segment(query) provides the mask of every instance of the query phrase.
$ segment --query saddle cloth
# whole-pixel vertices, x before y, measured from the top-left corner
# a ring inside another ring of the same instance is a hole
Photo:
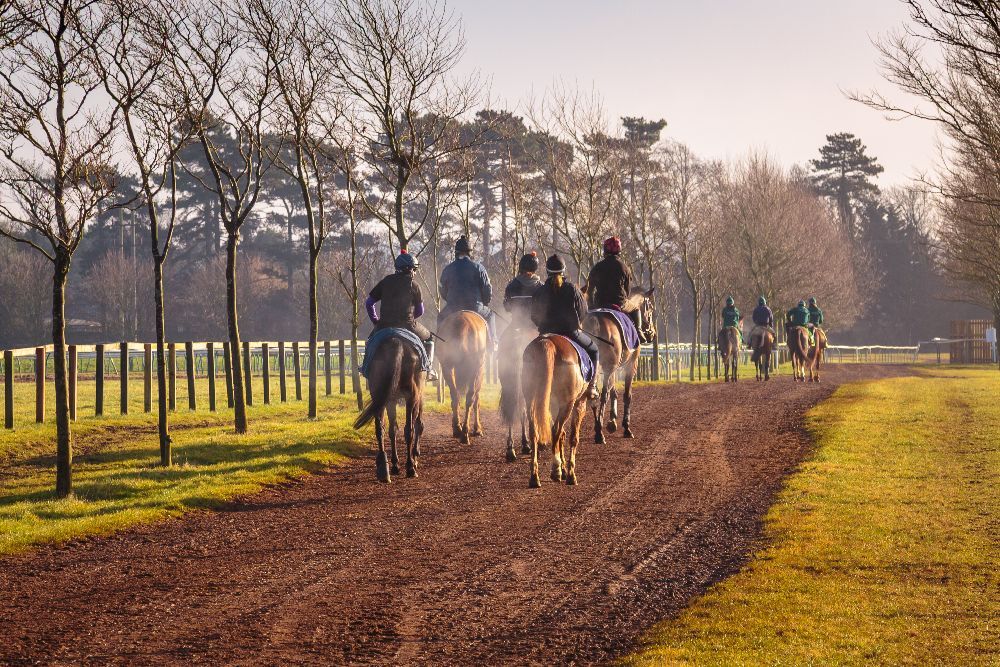
[[[622,311],[611,308],[599,308],[589,311],[592,313],[607,313],[612,315],[617,324],[625,344],[628,349],[634,349],[638,347],[639,343],[639,338],[637,330],[634,323],[628,315]]]
[[[594,365],[587,351],[569,337],[558,334],[547,334],[548,337],[562,337],[570,343],[578,354],[582,374],[586,382],[590,383],[593,379],[595,371]]]
[[[406,328],[387,327],[373,332],[366,341],[364,355],[360,372],[367,380],[370,361],[374,358],[378,348],[384,341],[392,337],[398,337],[408,343],[417,351],[420,358],[421,370],[430,372],[431,368],[423,342],[415,333]]]

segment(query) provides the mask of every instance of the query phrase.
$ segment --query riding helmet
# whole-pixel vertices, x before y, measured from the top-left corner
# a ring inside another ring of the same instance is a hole
[[[762,296],[759,297],[758,305],[762,306],[766,306],[767,302],[766,297],[762,295]]]
[[[806,302],[801,300],[798,303],[798,307],[801,308],[805,308],[806,306]]]
[[[810,306],[814,306],[817,305],[817,301],[816,297],[810,297],[808,302]]]
[[[463,235],[463,236],[459,238],[455,245],[455,251],[456,255],[466,255],[471,253],[471,247],[469,241],[467,237]]]
[[[619,254],[622,248],[620,239],[616,236],[612,236],[604,241],[603,248],[605,253],[610,254]]]
[[[734,297],[730,296],[726,298],[726,305],[729,306],[735,306],[735,302]]]
[[[519,261],[518,270],[521,273],[529,272],[533,273],[538,271],[539,266],[539,262],[536,251],[532,251],[531,253],[523,255]]]
[[[554,254],[548,258],[546,262],[546,271],[550,274],[562,274],[565,270],[565,264],[558,254]]]
[[[398,272],[414,271],[419,265],[416,259],[408,253],[406,249],[401,249],[400,254],[395,258],[394,263],[395,270]]]

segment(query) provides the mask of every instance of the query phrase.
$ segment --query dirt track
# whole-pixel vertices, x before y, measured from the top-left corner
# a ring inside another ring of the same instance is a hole
[[[649,625],[679,610],[694,596],[744,563],[760,530],[760,521],[785,473],[800,460],[808,444],[801,428],[803,410],[829,394],[837,382],[895,372],[871,367],[833,367],[822,385],[793,386],[787,375],[768,383],[645,388],[637,396],[633,421],[637,439],[627,442],[615,433],[603,447],[584,439],[578,461],[580,487],[548,482],[548,456],[542,460],[543,489],[529,491],[527,462],[504,463],[501,430],[490,409],[486,437],[465,448],[445,437],[444,418],[429,419],[419,479],[377,485],[372,458],[262,494],[217,513],[203,513],[113,537],[36,550],[28,556],[0,562],[0,663],[193,663],[268,664],[601,662],[626,652]]]

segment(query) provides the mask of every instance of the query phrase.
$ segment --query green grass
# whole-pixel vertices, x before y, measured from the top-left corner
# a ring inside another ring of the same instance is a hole
[[[995,369],[922,369],[917,376],[846,385],[809,414],[809,427],[818,444],[811,458],[792,476],[766,519],[766,545],[741,572],[716,586],[675,619],[664,622],[647,635],[643,649],[626,661],[635,664],[763,665],[797,664],[1000,664],[1000,400],[1000,374]]]
[[[105,383],[105,417],[94,417],[94,381],[80,382],[78,397],[78,421],[73,424],[74,452],[74,496],[60,501],[54,497],[55,475],[53,397],[51,382],[46,386],[48,406],[45,424],[34,424],[34,384],[21,382],[15,386],[15,431],[0,429],[0,555],[20,552],[36,544],[104,534],[198,509],[214,507],[233,498],[341,462],[346,455],[357,454],[372,442],[371,430],[358,435],[350,425],[357,413],[354,395],[323,396],[322,377],[320,383],[319,420],[307,420],[305,401],[294,401],[294,383],[288,382],[289,403],[279,404],[278,381],[272,377],[271,405],[263,406],[261,379],[255,378],[255,405],[249,408],[250,434],[238,437],[232,430],[232,410],[225,407],[225,385],[221,377],[217,387],[221,398],[218,413],[209,412],[207,379],[196,381],[198,410],[188,411],[186,384],[178,380],[177,411],[170,415],[174,467],[160,468],[155,413],[143,413],[142,379],[130,383],[130,415],[119,415],[119,382]],[[443,409],[432,386],[426,399],[426,410],[437,411]],[[495,390],[486,391],[484,405],[495,406]]]

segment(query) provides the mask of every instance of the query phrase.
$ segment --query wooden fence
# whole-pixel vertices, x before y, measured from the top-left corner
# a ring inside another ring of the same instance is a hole
[[[951,363],[960,364],[986,364],[994,362],[994,343],[986,340],[987,336],[987,330],[993,328],[993,323],[988,320],[958,320],[951,322],[950,335],[951,340],[949,344]]]

